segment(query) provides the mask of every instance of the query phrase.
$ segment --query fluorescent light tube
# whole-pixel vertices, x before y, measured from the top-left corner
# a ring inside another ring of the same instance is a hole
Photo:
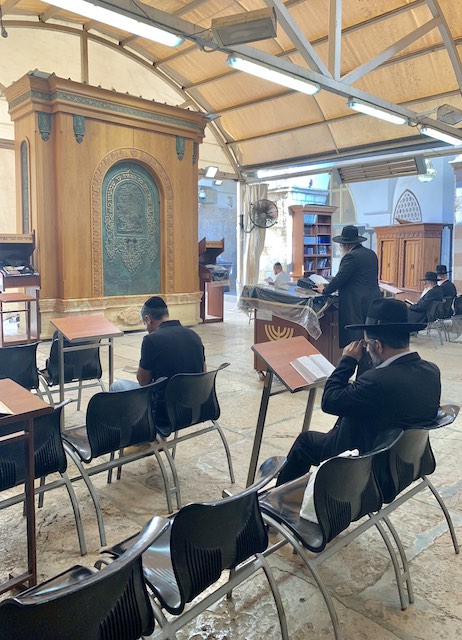
[[[352,99],[347,102],[348,107],[361,113],[375,117],[398,125],[402,125],[407,123],[407,118],[379,108],[369,104]]]
[[[276,70],[264,65],[255,63],[235,56],[228,56],[227,63],[231,66],[236,69],[289,88],[309,95],[313,95],[320,91],[320,86],[316,84]]]
[[[420,126],[419,129],[420,133],[438,140],[442,141],[451,145],[458,146],[462,145],[462,138],[458,138],[456,137],[428,126]],[[461,135],[462,137],[462,130]]]
[[[147,23],[140,21],[117,12],[92,3],[86,0],[49,0],[49,4],[68,11],[139,36],[172,47],[178,46],[184,42],[184,38]]]
[[[218,167],[212,166],[208,166],[206,169],[205,173],[205,177],[208,178],[214,178],[218,172]]]
[[[218,186],[220,186],[223,182],[224,181],[220,179],[216,179],[218,180],[215,180],[214,184]]]

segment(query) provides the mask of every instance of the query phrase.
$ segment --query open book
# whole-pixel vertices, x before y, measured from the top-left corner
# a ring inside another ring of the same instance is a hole
[[[309,356],[303,356],[295,360],[290,363],[294,368],[307,382],[312,383],[321,380],[327,379],[336,368],[321,354],[314,354]]]
[[[329,281],[321,275],[317,274],[310,274],[309,278],[308,279],[312,281],[315,285],[321,284],[325,285],[329,283]]]
[[[14,415],[14,412],[1,401],[0,402],[0,417],[6,417],[4,416]]]

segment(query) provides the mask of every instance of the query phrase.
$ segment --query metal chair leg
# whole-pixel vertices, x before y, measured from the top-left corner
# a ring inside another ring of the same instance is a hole
[[[80,511],[77,499],[71,482],[66,472],[60,474],[63,479],[72,505],[77,531],[81,555],[83,556],[87,553],[84,533],[82,523]]]
[[[218,432],[221,438],[226,453],[231,483],[235,484],[235,479],[232,461],[230,449],[223,431],[221,425],[216,421],[212,421]]]
[[[453,524],[452,519],[446,506],[438,491],[425,475],[423,477],[424,481],[436,499],[439,505],[442,510],[448,525],[454,548],[456,554],[459,554],[460,549],[455,531]]]

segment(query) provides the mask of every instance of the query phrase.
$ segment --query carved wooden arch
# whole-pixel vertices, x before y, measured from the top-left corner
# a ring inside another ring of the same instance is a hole
[[[159,190],[161,241],[161,288],[168,292],[173,291],[174,283],[173,225],[173,190],[168,176],[164,168],[154,157],[142,150],[133,148],[119,148],[108,153],[101,161],[94,172],[91,183],[92,254],[93,262],[93,297],[103,297],[102,231],[102,186],[105,175],[112,166],[123,161],[134,161],[144,166],[151,174]]]

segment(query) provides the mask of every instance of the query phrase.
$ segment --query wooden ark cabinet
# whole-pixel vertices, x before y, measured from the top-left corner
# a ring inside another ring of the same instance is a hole
[[[381,227],[375,227],[377,238],[377,252],[379,263],[379,279],[398,287],[411,294],[422,291],[424,285],[420,280],[427,271],[435,271],[436,265],[440,263],[442,229],[444,225],[436,223],[412,223]]]
[[[332,207],[320,205],[293,205],[288,208],[293,220],[292,245],[292,276],[298,278],[316,274],[326,277],[332,275],[332,228],[331,219],[336,207]]]

